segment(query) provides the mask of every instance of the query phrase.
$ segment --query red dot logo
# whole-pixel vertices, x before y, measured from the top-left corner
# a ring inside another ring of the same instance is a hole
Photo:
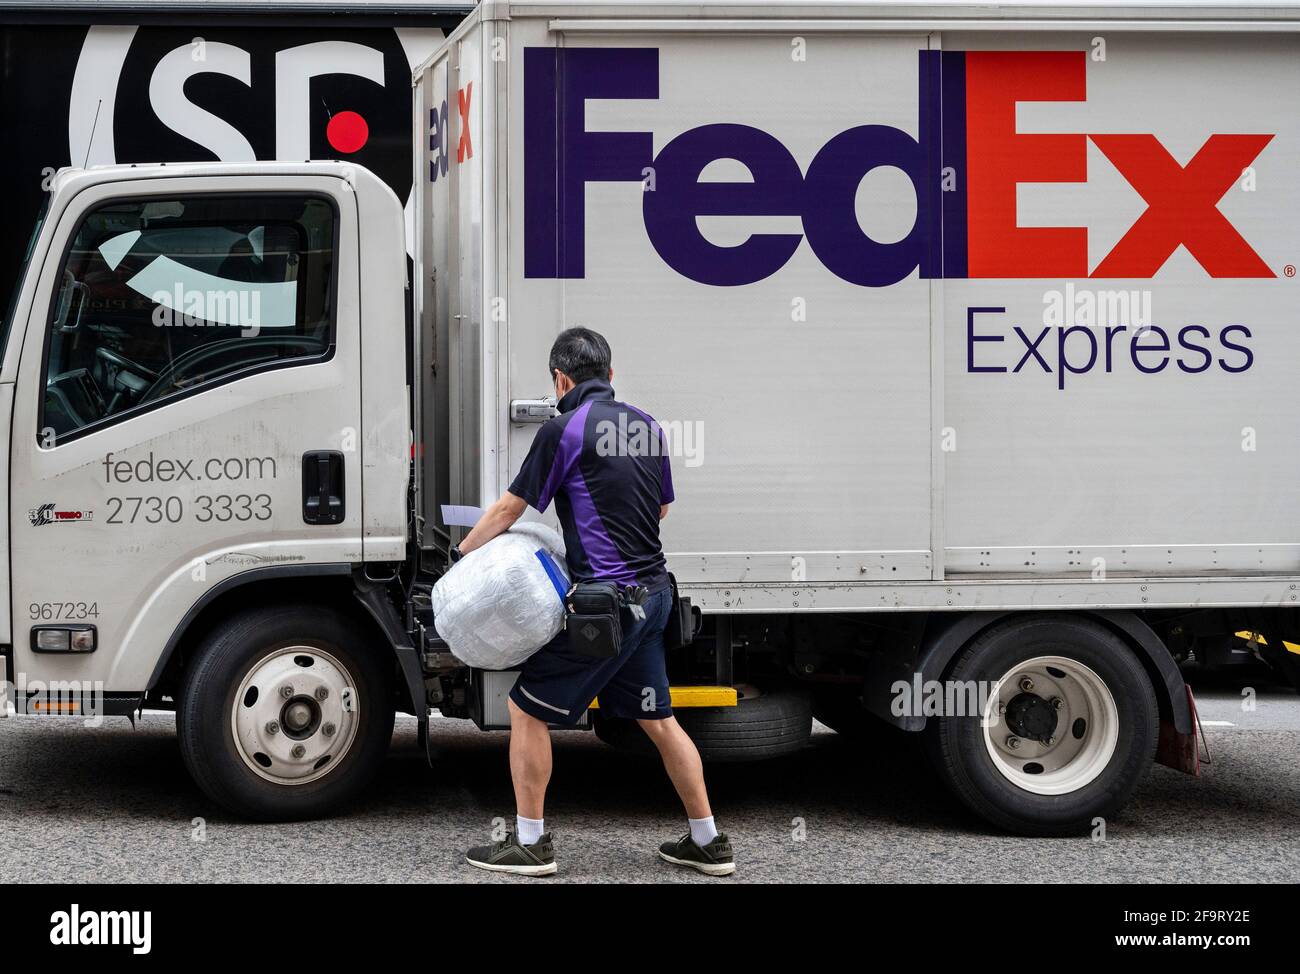
[[[352,111],[344,111],[336,114],[329,120],[326,132],[327,140],[333,148],[341,153],[348,154],[354,153],[363,147],[368,140],[369,132],[368,124],[362,116]]]

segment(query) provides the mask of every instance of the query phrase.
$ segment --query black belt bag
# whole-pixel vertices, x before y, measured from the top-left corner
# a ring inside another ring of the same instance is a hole
[[[570,651],[579,655],[601,659],[618,657],[621,648],[622,632],[620,609],[623,602],[618,585],[611,582],[591,581],[576,584],[566,596],[566,626]]]
[[[669,579],[672,601],[671,608],[663,635],[665,650],[675,650],[692,643],[695,635],[696,623],[694,612],[690,599],[680,597],[675,577],[669,572]]]

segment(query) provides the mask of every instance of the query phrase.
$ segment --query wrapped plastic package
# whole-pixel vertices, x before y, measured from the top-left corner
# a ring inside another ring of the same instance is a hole
[[[568,589],[562,538],[556,531],[536,521],[519,524],[463,557],[432,587],[431,604],[435,628],[457,658],[473,667],[492,670],[510,669],[522,663],[562,630],[565,615],[563,593]]]

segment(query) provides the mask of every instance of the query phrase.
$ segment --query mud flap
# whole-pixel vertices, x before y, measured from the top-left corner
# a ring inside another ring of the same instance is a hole
[[[413,714],[417,717],[419,736],[424,745],[427,762],[433,768],[435,755],[428,733],[429,709],[419,656],[403,626],[395,608],[386,596],[381,583],[376,583],[366,577],[362,569],[353,572],[355,596],[384,632],[394,653],[400,674],[406,686]]]
[[[1300,691],[1300,652],[1292,650],[1277,632],[1269,632],[1263,641],[1251,644],[1255,654],[1266,662],[1273,670],[1284,678],[1295,690]]]
[[[1178,732],[1171,721],[1162,720],[1160,725],[1156,757],[1158,763],[1195,776],[1200,776],[1201,761],[1199,732],[1200,723],[1191,687],[1185,686],[1187,704],[1192,718],[1190,731],[1186,734]]]

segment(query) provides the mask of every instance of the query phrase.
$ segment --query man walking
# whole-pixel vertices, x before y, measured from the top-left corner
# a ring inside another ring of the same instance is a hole
[[[540,428],[517,477],[458,546],[466,554],[507,530],[529,506],[544,512],[554,498],[563,533],[571,582],[601,580],[647,591],[639,613],[621,608],[623,639],[617,658],[595,659],[570,652],[565,631],[527,660],[507,702],[511,718],[510,764],[517,806],[516,830],[497,844],[470,849],[466,861],[483,869],[527,875],[549,875],[556,871],[551,838],[544,825],[544,798],[553,765],[548,724],[575,724],[598,694],[603,716],[636,719],[655,745],[688,816],[689,834],[659,847],[662,859],[712,875],[729,875],[735,868],[728,837],[715,829],[697,749],[672,715],[662,636],[671,606],[671,593],[659,536],[659,524],[674,499],[669,460],[660,428],[646,413],[614,400],[610,346],[601,335],[584,327],[562,331],[551,348],[549,365],[560,413]]]

